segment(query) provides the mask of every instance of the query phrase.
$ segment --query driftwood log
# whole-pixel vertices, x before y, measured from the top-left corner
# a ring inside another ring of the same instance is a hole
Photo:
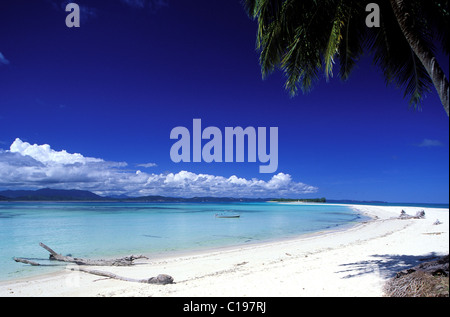
[[[164,274],[160,274],[156,277],[152,277],[147,279],[137,279],[124,277],[117,275],[113,273],[96,270],[92,270],[84,268],[79,268],[71,270],[78,270],[87,273],[99,276],[107,277],[110,278],[129,282],[133,282],[151,284],[156,284],[160,285],[173,284],[173,279],[171,276]]]
[[[104,259],[95,260],[78,258],[73,257],[69,256],[64,256],[57,253],[49,247],[42,243],[38,244],[50,253],[50,260],[55,260],[65,262],[74,263],[79,265],[100,266],[129,266],[133,265],[133,261],[137,259],[149,259],[142,255],[136,256],[132,255],[128,257],[122,257],[124,258],[106,260]]]
[[[115,259],[102,259],[96,260],[77,258],[69,256],[64,256],[59,254],[49,247],[43,243],[39,243],[39,245],[50,253],[49,259],[64,262],[74,263],[79,265],[100,266],[130,266],[134,264],[133,261],[137,259],[149,259],[142,255],[137,256],[133,255],[126,257]],[[37,262],[22,258],[16,258],[15,256],[14,261],[29,264],[33,266],[38,266],[42,265]]]
[[[417,211],[415,216],[409,215],[403,210],[402,210],[399,217],[397,218],[402,219],[424,219],[425,217],[425,211],[423,210]]]
[[[132,255],[128,257],[108,260],[102,259],[96,260],[77,258],[69,256],[64,256],[58,253],[43,243],[39,243],[39,245],[50,253],[50,260],[72,263],[82,266],[132,266],[135,259],[149,259],[142,255],[136,256]],[[164,274],[159,274],[158,276],[145,279],[136,279],[124,277],[109,272],[87,269],[88,268],[76,267],[70,270],[76,270],[96,275],[124,281],[133,282],[152,284],[164,285],[173,283],[173,279],[171,276]],[[27,264],[34,266],[41,266],[40,263],[27,259],[14,257],[14,261]]]
[[[14,261],[26,264],[29,264],[33,266],[39,266],[42,264],[26,259],[22,258],[18,258],[14,257]]]

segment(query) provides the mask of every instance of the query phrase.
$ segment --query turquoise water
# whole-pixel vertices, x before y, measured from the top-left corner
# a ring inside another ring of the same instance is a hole
[[[83,203],[63,203],[7,202],[0,204],[0,280],[7,280],[64,268],[64,264],[57,264],[48,260],[48,252],[39,246],[39,242],[43,242],[59,253],[76,257],[96,258],[103,257],[119,257],[134,254],[145,254],[150,256],[157,253],[197,250],[222,246],[228,246],[260,242],[290,237],[345,225],[364,219],[349,207],[335,205],[292,205],[272,203],[134,203],[107,202]],[[49,266],[36,267],[14,262],[12,257],[22,257],[36,260]],[[225,212],[240,214],[241,218],[233,219],[216,218],[214,214]]]

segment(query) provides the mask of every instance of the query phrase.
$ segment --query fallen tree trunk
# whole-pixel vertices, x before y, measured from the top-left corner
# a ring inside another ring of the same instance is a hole
[[[123,257],[123,258],[107,260],[103,259],[96,260],[77,258],[69,256],[64,256],[58,253],[43,243],[39,243],[39,245],[50,253],[50,260],[73,263],[82,266],[130,266],[134,264],[133,261],[137,259],[149,259],[142,255],[136,256],[132,255],[128,257]],[[164,274],[159,274],[158,276],[145,279],[136,279],[123,277],[109,272],[88,269],[86,268],[77,267],[71,269],[72,271],[76,270],[96,275],[124,281],[142,283],[164,285],[173,283],[173,279],[171,276]],[[35,266],[41,266],[41,264],[37,262],[22,258],[18,258],[14,257],[13,259],[17,262],[28,264]]]
[[[77,258],[69,256],[64,256],[56,252],[52,249],[43,243],[39,243],[39,245],[50,253],[49,259],[64,262],[74,263],[78,265],[99,266],[130,266],[134,264],[134,260],[141,259],[149,259],[142,255],[137,256],[133,255],[126,257],[115,259],[101,259],[95,260],[89,259]],[[15,261],[36,266],[40,266],[40,264],[36,262],[22,258],[14,258]]]
[[[133,282],[151,284],[156,284],[160,285],[173,284],[173,279],[171,276],[164,274],[160,274],[156,277],[152,277],[147,279],[137,279],[124,277],[108,272],[101,271],[97,270],[91,270],[83,268],[79,268],[71,270],[78,270],[87,273],[99,276],[107,277],[110,278],[129,282]]]
[[[129,266],[133,265],[133,261],[137,259],[149,259],[142,255],[136,256],[132,255],[128,257],[123,257],[123,258],[107,260],[103,259],[95,260],[88,259],[76,258],[69,256],[64,256],[57,253],[49,247],[43,243],[39,243],[40,246],[47,250],[50,254],[50,259],[65,262],[75,263],[79,265],[100,266]]]
[[[33,266],[40,266],[40,264],[36,262],[29,260],[21,258],[19,258],[13,257],[14,261],[22,263],[29,264]]]
[[[397,218],[402,219],[425,219],[425,211],[423,210],[416,212],[416,214],[415,216],[409,215],[403,210],[402,209],[400,216]]]

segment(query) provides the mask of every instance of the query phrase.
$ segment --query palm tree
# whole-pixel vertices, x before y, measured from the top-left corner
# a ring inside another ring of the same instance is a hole
[[[343,80],[347,80],[355,66],[365,52],[370,53],[375,64],[381,69],[388,84],[393,84],[404,89],[404,95],[410,97],[410,105],[418,109],[425,93],[431,90],[434,84],[447,114],[449,116],[449,83],[442,69],[436,59],[436,44],[440,44],[443,53],[448,56],[449,52],[449,43],[448,32],[450,17],[448,0],[377,0],[380,10],[380,27],[370,28],[366,26],[366,6],[373,1],[351,0],[242,0],[249,17],[258,21],[257,48],[260,53],[260,61],[263,77],[267,76],[277,68],[283,70],[287,76],[286,87],[293,97],[297,94],[299,87],[304,93],[308,92],[319,78],[320,73],[324,71],[327,80],[332,77],[335,63],[339,63],[339,77]]]

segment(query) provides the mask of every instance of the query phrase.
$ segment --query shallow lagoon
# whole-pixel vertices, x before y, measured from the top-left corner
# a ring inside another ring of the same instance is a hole
[[[0,202],[0,280],[19,278],[32,274],[41,273],[65,267],[46,260],[49,254],[39,246],[39,242],[43,242],[61,254],[90,258],[124,256],[135,254],[159,254],[169,252],[200,250],[281,239],[339,227],[366,219],[349,207],[338,205],[258,203],[163,203],[84,202],[67,203],[57,202]],[[30,258],[51,266],[37,268],[13,262],[13,257],[21,257]],[[225,219],[215,217],[215,214],[224,212],[239,214],[240,218]]]

